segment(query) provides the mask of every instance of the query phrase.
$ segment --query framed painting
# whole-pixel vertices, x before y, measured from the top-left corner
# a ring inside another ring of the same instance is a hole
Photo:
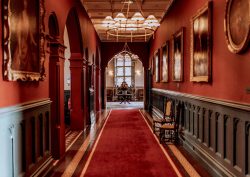
[[[159,50],[157,50],[154,55],[154,68],[155,66],[154,70],[155,78],[155,82],[159,82]]]
[[[173,40],[172,45],[173,43],[172,50],[173,63],[172,72],[172,80],[178,82],[183,81],[183,38],[184,28],[181,28],[180,30],[173,35]]]
[[[161,66],[161,82],[168,82],[168,71],[169,55],[169,41],[167,41],[165,45],[162,48]]]
[[[229,50],[234,53],[239,53],[244,51],[247,47],[249,43],[250,37],[250,1],[248,0],[227,0],[226,7],[224,23],[224,28],[228,45]]]
[[[211,70],[211,43],[212,37],[211,30],[212,6],[212,2],[210,1],[201,9],[198,12],[192,19],[191,22],[191,57],[190,80],[196,82],[207,82],[210,80]]]
[[[5,80],[14,81],[18,80],[25,81],[36,81],[43,80],[45,75],[44,68],[44,61],[45,57],[44,46],[45,39],[44,26],[44,19],[45,13],[44,4],[44,0],[3,0],[3,11],[4,15],[3,26],[3,48],[4,70],[3,74]]]

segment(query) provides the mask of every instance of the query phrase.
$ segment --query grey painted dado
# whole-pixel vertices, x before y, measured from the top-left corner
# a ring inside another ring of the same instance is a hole
[[[250,176],[250,105],[217,100],[208,98],[159,89],[152,89],[152,99],[151,103],[152,113],[157,116],[161,115],[163,111],[163,107],[165,99],[171,99],[175,102],[181,103],[181,115],[179,120],[180,125],[180,138],[187,150],[193,153],[197,157],[201,159],[206,165],[206,166],[212,170],[213,176],[238,176],[236,177]]]
[[[46,99],[42,99],[44,100],[33,101],[10,107],[0,108],[0,143],[1,141],[0,150],[0,169],[1,173],[0,176],[8,177],[25,176],[35,176],[39,175],[42,171],[48,167],[52,161],[51,155],[50,138],[50,100]]]

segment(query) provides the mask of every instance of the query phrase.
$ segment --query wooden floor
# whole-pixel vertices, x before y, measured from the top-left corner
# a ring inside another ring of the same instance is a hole
[[[129,108],[133,109],[137,108],[139,109],[143,109],[144,105],[144,103],[143,102],[139,102],[132,101],[128,102],[107,102],[106,105],[107,109],[131,109]]]
[[[54,161],[53,170],[45,176],[52,177],[63,176],[67,177],[76,176],[80,176],[81,173],[93,147],[93,145],[101,129],[106,118],[109,113],[108,109],[97,115],[96,119],[92,119],[92,123],[90,127],[84,131],[72,132],[70,134],[68,129],[68,137],[66,135],[67,151],[64,157],[58,161]],[[203,177],[209,177],[211,176],[204,167],[202,167],[198,160],[194,158],[180,145],[168,144],[164,144],[163,146],[177,167],[186,177],[193,176],[194,173],[196,173]],[[147,120],[148,124],[152,126],[152,118],[142,109],[141,112]]]

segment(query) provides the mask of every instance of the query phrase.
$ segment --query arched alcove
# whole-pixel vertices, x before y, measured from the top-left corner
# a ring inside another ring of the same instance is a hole
[[[70,128],[76,130],[83,130],[86,125],[87,115],[87,109],[86,104],[88,100],[86,98],[86,83],[85,85],[86,79],[86,63],[84,59],[83,41],[82,36],[80,23],[77,9],[74,7],[69,11],[66,23],[66,27],[68,36],[68,40],[70,48],[70,59],[69,57],[70,65],[70,99],[71,103],[70,114]]]
[[[59,32],[58,21],[55,13],[53,11],[49,17],[49,25],[48,23],[49,28],[49,32],[50,36],[54,38],[54,37],[58,37],[59,36]]]
[[[105,99],[107,108],[126,107],[143,107],[144,95],[144,68],[142,63],[138,56],[126,50],[123,50],[113,56],[109,61],[105,70]],[[127,84],[127,88],[125,94],[123,89],[121,88],[123,83]]]

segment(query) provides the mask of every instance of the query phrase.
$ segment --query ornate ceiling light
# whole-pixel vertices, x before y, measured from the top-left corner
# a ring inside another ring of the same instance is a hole
[[[111,36],[116,37],[117,42],[121,38],[130,40],[131,42],[136,38],[141,38],[143,37],[146,42],[148,38],[154,34],[154,32],[160,24],[154,15],[150,15],[145,19],[142,14],[142,10],[140,10],[140,12],[136,12],[130,19],[129,16],[130,5],[135,2],[131,0],[125,0],[122,2],[123,4],[120,14],[119,12],[114,19],[110,16],[105,16],[107,17],[103,20],[103,24],[107,29],[106,31],[107,35],[107,39]],[[124,16],[123,12],[125,10],[126,14]],[[137,3],[137,8],[139,9],[141,8],[138,8],[138,4]]]

